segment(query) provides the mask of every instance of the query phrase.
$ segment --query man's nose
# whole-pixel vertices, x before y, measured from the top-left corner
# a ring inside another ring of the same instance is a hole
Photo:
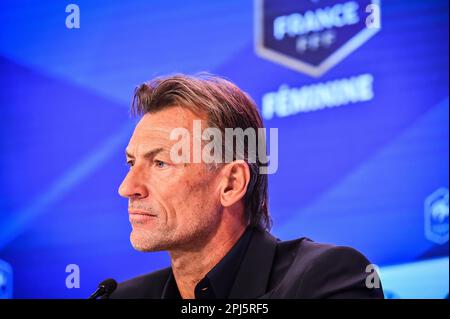
[[[144,182],[144,178],[143,174],[139,174],[139,172],[131,169],[125,177],[120,186],[118,192],[120,196],[131,199],[144,198],[148,196],[148,190]]]

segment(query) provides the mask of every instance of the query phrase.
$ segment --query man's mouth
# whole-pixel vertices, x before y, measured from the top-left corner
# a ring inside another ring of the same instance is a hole
[[[153,220],[157,217],[157,216],[148,212],[140,210],[129,210],[129,221],[133,224],[142,224],[147,223]]]
[[[129,212],[130,217],[131,215],[135,216],[133,215],[143,215],[152,217],[156,217],[156,215],[142,210],[130,209]]]

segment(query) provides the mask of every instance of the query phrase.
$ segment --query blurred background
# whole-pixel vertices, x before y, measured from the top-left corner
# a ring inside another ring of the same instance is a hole
[[[449,130],[448,70],[449,66],[448,0],[408,1],[373,1],[298,0],[134,1],[70,1],[1,0],[0,8],[0,296],[4,298],[86,298],[104,278],[112,277],[120,281],[167,266],[170,262],[167,253],[140,253],[133,250],[129,242],[130,227],[127,212],[127,201],[119,197],[116,190],[127,171],[124,152],[135,123],[129,116],[129,104],[135,86],[156,76],[179,72],[190,74],[203,71],[225,76],[251,95],[261,109],[267,127],[279,128],[278,171],[269,177],[270,208],[274,223],[272,233],[284,240],[305,236],[317,241],[353,246],[379,266],[386,296],[390,298],[448,298],[449,282],[448,238]],[[78,271],[79,287],[67,287],[67,278]]]

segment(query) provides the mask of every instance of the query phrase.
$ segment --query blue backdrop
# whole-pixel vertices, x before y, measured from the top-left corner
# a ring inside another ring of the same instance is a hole
[[[448,296],[449,278],[448,245],[449,120],[448,81],[448,1],[384,1],[381,5],[382,27],[322,74],[313,76],[257,51],[255,38],[258,32],[256,4],[249,0],[199,1],[78,1],[80,26],[71,29],[66,26],[68,1],[1,0],[0,10],[0,295],[18,298],[86,298],[101,280],[111,276],[119,281],[166,266],[170,261],[166,253],[137,253],[130,246],[127,202],[118,196],[117,189],[127,170],[123,152],[135,124],[128,114],[129,104],[135,85],[159,75],[176,72],[192,73],[206,71],[225,76],[250,94],[264,113],[266,127],[279,128],[279,170],[269,177],[270,209],[274,222],[273,233],[282,239],[307,236],[317,241],[354,246],[379,266],[386,294],[393,298],[443,298]],[[309,92],[361,75],[370,78],[370,95],[365,99],[331,107],[304,109],[287,107],[280,92],[285,89]],[[66,288],[66,267],[74,263],[80,268],[80,288]],[[309,5],[320,5],[320,1],[305,1]],[[324,1],[327,5],[340,1]]]

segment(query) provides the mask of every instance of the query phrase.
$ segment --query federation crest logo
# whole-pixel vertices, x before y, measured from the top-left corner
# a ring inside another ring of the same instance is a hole
[[[377,33],[381,27],[381,14],[379,1],[375,0],[344,1],[328,0],[255,0],[255,50],[259,56],[315,77],[319,77],[346,57]]]
[[[449,190],[446,188],[440,188],[434,192],[425,199],[424,207],[425,211],[425,235],[427,239],[438,244],[443,244],[447,242],[449,238]]]

